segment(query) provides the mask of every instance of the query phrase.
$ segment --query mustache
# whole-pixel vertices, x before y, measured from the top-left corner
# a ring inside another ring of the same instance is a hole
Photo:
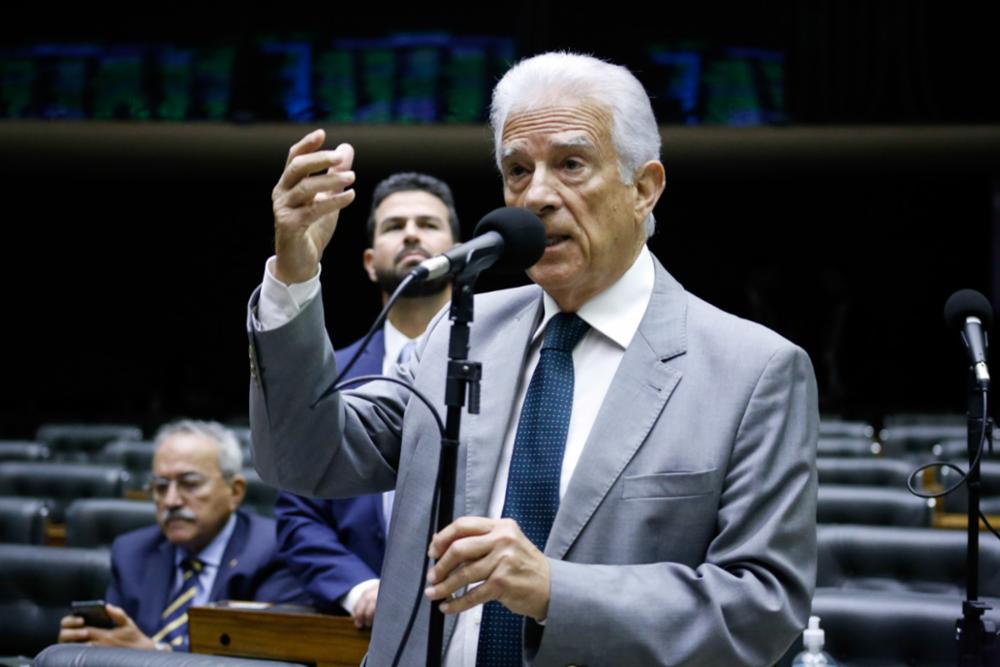
[[[407,255],[416,253],[422,255],[424,259],[428,259],[432,257],[431,253],[419,246],[407,246],[398,252],[394,258],[394,263],[398,263]]]
[[[176,507],[174,508],[168,508],[158,512],[158,519],[161,524],[164,524],[173,519],[179,519],[192,522],[196,522],[197,518],[191,510],[185,507]]]

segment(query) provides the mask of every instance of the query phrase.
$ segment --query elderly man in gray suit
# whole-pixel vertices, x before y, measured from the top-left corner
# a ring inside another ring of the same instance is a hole
[[[432,538],[430,572],[421,571],[440,444],[430,411],[397,384],[377,383],[316,401],[337,373],[319,295],[319,261],[334,232],[339,212],[354,199],[351,146],[322,151],[325,134],[316,130],[294,145],[273,195],[277,252],[250,304],[251,406],[256,465],[264,480],[304,495],[347,496],[397,489],[382,586],[367,665],[388,666],[402,638],[418,587],[446,613],[444,663],[449,667],[497,665],[768,665],[780,657],[806,622],[814,582],[817,401],[813,369],[804,351],[763,327],[724,313],[685,291],[648,251],[645,242],[653,230],[653,209],[664,187],[658,128],[643,86],[625,69],[590,57],[554,52],[525,60],[510,70],[494,89],[491,118],[506,204],[534,210],[544,224],[548,241],[542,259],[527,272],[534,285],[476,296],[470,356],[483,362],[481,413],[464,418],[455,506],[461,517]],[[442,404],[449,324],[441,315],[428,328],[412,361],[394,372]],[[405,665],[424,664],[429,606],[422,604],[401,661]]]

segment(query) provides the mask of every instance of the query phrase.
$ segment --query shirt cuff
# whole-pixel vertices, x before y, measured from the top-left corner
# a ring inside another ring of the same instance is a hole
[[[287,285],[274,277],[274,263],[277,257],[273,256],[267,260],[257,308],[256,326],[258,331],[267,331],[281,327],[296,317],[320,291],[320,283],[321,265],[318,269],[316,275],[304,282]]]
[[[353,610],[355,605],[367,588],[374,584],[379,584],[379,578],[373,578],[362,582],[354,586],[346,595],[341,598],[340,603],[348,614],[353,614]]]

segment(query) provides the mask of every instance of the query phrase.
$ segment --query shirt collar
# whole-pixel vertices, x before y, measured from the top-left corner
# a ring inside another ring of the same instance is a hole
[[[387,317],[384,324],[384,359],[390,360],[393,364],[397,359],[404,346],[412,340],[392,325]]]
[[[223,528],[209,544],[197,554],[197,558],[206,565],[217,567],[220,565],[226,548],[235,528],[237,516],[234,511],[230,516]],[[182,560],[189,555],[185,549],[181,548],[175,550],[175,566],[179,567]]]
[[[610,287],[590,299],[577,311],[577,315],[597,331],[624,349],[628,347],[637,330],[645,313],[654,287],[655,273],[652,257],[647,247],[644,245],[630,268]],[[541,335],[550,319],[560,311],[559,306],[551,296],[543,292],[544,313],[542,322],[534,334],[533,341]]]

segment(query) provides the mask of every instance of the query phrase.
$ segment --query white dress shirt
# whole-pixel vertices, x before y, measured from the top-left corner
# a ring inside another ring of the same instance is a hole
[[[573,350],[574,380],[573,408],[567,435],[560,481],[560,499],[564,494],[615,373],[646,311],[654,287],[655,271],[649,250],[644,246],[634,263],[622,277],[606,290],[590,299],[576,313],[592,327]],[[559,312],[559,307],[549,294],[543,294],[544,310],[543,320],[534,333],[526,364],[520,376],[516,396],[517,410],[507,427],[502,455],[492,491],[488,512],[489,518],[501,518],[508,475],[520,412],[531,376],[538,362],[542,335],[550,319]],[[307,282],[287,287],[269,275],[271,270],[266,270],[258,307],[258,319],[263,330],[280,326],[296,315],[319,290],[319,274]],[[482,610],[481,605],[460,615],[445,655],[444,667],[475,667]],[[272,304],[273,295],[280,289],[285,291],[284,300],[277,304]],[[272,327],[268,322],[281,322]]]

